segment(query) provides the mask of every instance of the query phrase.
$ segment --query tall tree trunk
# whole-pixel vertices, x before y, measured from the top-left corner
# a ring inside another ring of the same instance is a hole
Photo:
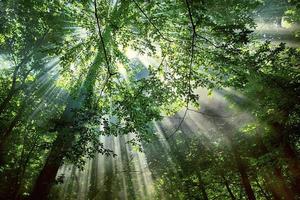
[[[108,157],[106,162],[105,163],[105,170],[104,183],[104,187],[103,200],[109,200],[114,199],[113,189],[113,185],[114,177],[115,175],[113,171],[113,168],[112,163],[113,165],[112,159],[111,157]]]
[[[288,168],[290,174],[291,174],[293,182],[292,181],[292,186],[293,192],[299,196],[300,198],[300,186],[299,188],[300,182],[300,162],[296,152],[290,143],[288,136],[289,135],[285,135],[285,128],[280,123],[276,122],[271,124],[271,126],[279,142],[282,149],[284,156],[284,160],[285,158]]]
[[[230,148],[233,155],[233,158],[235,162],[236,166],[241,178],[241,186],[243,187],[248,199],[249,200],[256,200],[256,198],[250,182],[250,180],[247,173],[247,167],[243,159],[241,158],[238,145],[240,145],[234,139],[234,135],[237,130],[236,129],[236,128],[229,123],[220,118],[221,119],[214,119],[214,123],[219,123],[226,131],[223,133],[225,138],[227,138],[228,144]]]
[[[273,165],[275,166],[266,166],[264,171],[263,176],[265,180],[267,188],[272,195],[272,196],[274,200],[287,199],[294,199],[294,192],[289,188],[278,164]],[[260,135],[256,135],[256,142],[258,146],[260,151],[260,155],[264,155],[269,153],[270,152],[267,148],[262,139]],[[276,159],[272,157],[271,159],[271,163],[277,163]]]
[[[283,149],[285,156],[287,160],[288,169],[292,175],[293,182],[292,185],[293,190],[299,197],[300,199],[300,163],[297,157],[295,152],[291,146],[287,143],[286,143],[284,144],[283,145]]]
[[[35,91],[33,91],[25,90],[26,95],[22,102],[22,103],[18,110],[16,115],[12,120],[10,124],[4,130],[0,132],[0,166],[5,164],[5,155],[7,152],[6,144],[8,143],[8,140],[11,135],[12,135],[13,131],[13,130],[20,122],[24,114],[24,110],[30,105],[31,105],[31,102],[34,101],[33,96],[35,96]],[[17,90],[24,89],[24,83],[21,83],[23,84],[16,89]],[[45,73],[46,73],[52,68],[49,68]],[[32,83],[35,84],[37,83]]]
[[[233,157],[235,161],[237,168],[241,178],[241,182],[248,199],[249,200],[256,200],[256,198],[250,182],[250,180],[247,173],[247,167],[244,161],[241,157],[238,149],[237,144],[235,144],[233,139],[234,137],[233,132],[234,134],[234,129],[230,124],[226,124],[227,129],[229,130],[226,135],[226,136],[231,147],[231,150],[233,154]]]
[[[55,178],[59,168],[62,165],[64,156],[70,149],[75,139],[75,132],[72,131],[75,116],[78,111],[86,102],[91,94],[87,92],[87,89],[93,93],[92,87],[94,87],[97,75],[97,72],[100,66],[101,55],[99,51],[96,57],[88,72],[82,87],[80,90],[77,98],[70,97],[68,103],[62,116],[60,122],[58,126],[58,135],[55,141],[47,158],[43,168],[40,173],[36,181],[32,191],[30,195],[30,199],[33,200],[37,199],[42,200],[47,199],[48,195],[50,191],[51,187],[55,181]],[[92,75],[92,78],[89,76]]]
[[[246,193],[248,199],[251,200],[256,200],[253,189],[252,189],[250,181],[248,176],[246,167],[244,162],[241,158],[239,154],[235,148],[236,147],[233,147],[233,151],[234,155],[238,170],[240,174],[243,187]]]
[[[94,1],[96,22],[98,29],[98,33],[100,41],[98,51],[93,63],[89,68],[88,72],[82,85],[82,88],[76,98],[71,100],[66,107],[61,121],[68,123],[63,125],[66,128],[62,128],[58,133],[57,139],[55,141],[44,166],[40,173],[32,191],[30,198],[33,200],[37,197],[41,200],[47,199],[51,187],[55,180],[55,177],[60,166],[63,162],[64,157],[66,152],[68,152],[73,143],[75,139],[75,133],[72,132],[73,121],[76,114],[81,107],[91,102],[91,96],[93,95],[95,83],[98,76],[99,69],[101,69],[104,60],[106,62],[107,74],[107,78],[105,84],[108,84],[109,80],[113,74],[111,70],[109,61],[105,47],[103,35],[110,35],[110,29],[108,28],[102,31],[100,25],[99,18],[97,13],[96,0]],[[125,8],[129,6],[129,2],[125,1],[123,2],[111,12],[111,16],[114,17],[110,19],[118,19],[116,16],[120,16]],[[116,27],[118,21],[116,20]],[[104,84],[103,88],[103,90],[105,86]]]
[[[125,198],[135,200],[137,195],[136,195],[133,184],[133,177],[131,172],[132,170],[132,166],[130,162],[132,161],[132,158],[129,157],[129,152],[127,152],[126,146],[126,142],[125,137],[126,136],[122,135],[118,137],[120,138],[119,139],[121,154],[121,162],[124,163],[125,163],[124,168],[126,172],[125,176],[127,180],[126,179],[127,190],[129,190],[124,193],[126,194],[130,194]]]
[[[55,178],[59,168],[62,164],[65,153],[70,147],[74,137],[74,134],[69,130],[65,128],[61,130],[53,145],[45,163],[43,168],[38,177],[36,181],[32,191],[30,195],[30,199],[33,200],[43,200],[48,198],[48,195],[52,186],[55,182]]]
[[[272,199],[277,200],[285,199],[286,200],[291,200],[295,199],[294,194],[289,188],[286,183],[285,178],[284,178],[280,169],[278,166],[273,166],[275,167],[266,167],[265,172],[263,175],[263,176],[265,180],[267,189],[272,195]]]
[[[96,199],[96,195],[97,196],[99,192],[97,187],[98,185],[98,156],[99,156],[96,152],[95,156],[92,161],[91,168],[90,182],[89,191],[88,193],[89,199]]]

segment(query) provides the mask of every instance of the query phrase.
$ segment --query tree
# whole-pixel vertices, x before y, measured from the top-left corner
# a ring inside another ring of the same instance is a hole
[[[9,66],[0,70],[0,124],[2,128],[0,138],[0,158],[2,179],[10,183],[0,185],[0,192],[8,199],[23,198],[22,193],[30,193],[29,199],[47,199],[52,186],[62,180],[56,180],[59,168],[66,163],[72,163],[81,169],[87,159],[93,159],[98,153],[116,157],[112,149],[107,149],[99,139],[100,136],[121,136],[134,133],[134,138],[127,142],[140,149],[155,138],[153,121],[162,119],[164,114],[173,114],[183,108],[183,115],[171,132],[164,132],[164,137],[171,146],[164,158],[170,158],[172,162],[161,160],[152,148],[146,149],[153,158],[153,170],[157,169],[157,191],[168,192],[167,198],[177,197],[193,199],[227,198],[238,199],[244,196],[250,199],[268,198],[272,195],[276,199],[290,199],[299,197],[300,171],[298,154],[299,104],[299,50],[282,45],[274,46],[269,42],[260,43],[253,40],[252,33],[255,26],[253,14],[260,1],[240,0],[195,1],[191,0],[179,1],[108,1],[92,0],[68,1],[62,0],[46,1],[9,0],[2,2],[0,42],[1,56]],[[199,110],[204,104],[198,101],[206,95],[197,92],[199,87],[217,90],[232,101],[232,105],[241,108],[256,117],[255,126],[251,120],[241,123],[238,118],[223,116],[217,109],[208,109],[209,113]],[[214,119],[205,121],[213,127],[214,131],[204,130],[196,137],[187,137],[200,132],[182,129],[191,111]],[[130,60],[127,52],[135,52],[155,58],[161,64],[145,64],[145,60]],[[113,171],[107,175],[105,194],[107,198],[112,198],[111,192]],[[97,182],[92,182],[89,196],[95,198]],[[229,93],[226,87],[234,89],[236,93]],[[211,192],[213,187],[219,188],[217,192]],[[235,94],[239,92],[243,94],[243,98]],[[132,187],[129,194],[135,195]],[[207,146],[201,142],[207,140]],[[213,135],[205,137],[208,132]],[[160,149],[165,147],[157,144]],[[280,193],[275,190],[285,191]]]

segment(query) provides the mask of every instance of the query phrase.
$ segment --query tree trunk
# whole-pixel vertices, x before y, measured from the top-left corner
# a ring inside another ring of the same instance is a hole
[[[110,29],[100,30],[100,25],[98,20],[96,4],[95,6],[95,16],[97,19],[97,23],[100,42],[99,43],[101,47],[102,43],[102,52],[100,47],[98,52],[96,56],[92,65],[90,66],[84,81],[78,95],[75,99],[71,98],[65,109],[64,113],[62,117],[62,121],[68,123],[62,125],[63,129],[59,131],[58,136],[52,147],[51,151],[41,172],[40,173],[30,196],[31,200],[37,199],[42,200],[47,199],[51,187],[55,180],[55,177],[59,168],[63,161],[65,154],[70,148],[75,139],[75,133],[72,132],[72,128],[76,114],[81,107],[91,102],[91,96],[93,95],[95,83],[98,77],[98,73],[102,66],[103,58],[105,58],[107,66],[107,78],[104,84],[108,83],[110,77],[113,75],[110,69],[109,61],[107,57],[103,57],[103,53],[106,55],[105,45],[102,36],[101,32],[103,32],[103,35],[109,35]],[[112,16],[119,16],[123,9],[114,9]],[[125,3],[121,2],[120,8],[128,6],[128,2]],[[106,85],[104,85],[103,88],[104,89]]]
[[[73,140],[74,134],[69,130],[65,128],[59,132],[58,136],[55,141],[48,156],[43,168],[38,177],[36,181],[32,191],[30,195],[30,200],[46,200],[48,197],[48,195],[52,186],[55,182],[55,178],[59,168],[62,164],[65,153],[70,147]]]
[[[199,181],[198,186],[201,192],[202,196],[204,200],[208,200],[208,196],[206,190],[205,185],[202,179],[201,172],[199,171],[197,171],[196,174]]]
[[[246,193],[248,199],[251,200],[256,200],[253,189],[252,189],[250,181],[248,176],[246,167],[243,161],[238,153],[234,148],[233,150],[234,156],[236,161],[237,167],[241,177],[242,184]]]
[[[75,116],[78,111],[86,102],[89,96],[93,94],[87,94],[87,90],[94,86],[96,79],[97,70],[98,70],[100,66],[99,62],[101,55],[98,51],[98,53],[91,67],[90,67],[82,87],[80,90],[77,98],[70,97],[67,105],[61,118],[60,123],[58,126],[58,135],[55,141],[47,158],[46,162],[37,179],[30,195],[30,199],[33,200],[37,199],[42,200],[47,199],[48,195],[50,191],[51,187],[55,181],[55,178],[59,168],[62,165],[64,156],[71,148],[75,138],[75,134],[72,130],[73,125]],[[92,79],[90,79],[90,74],[93,74]],[[92,89],[90,91],[94,92]]]
[[[133,184],[133,177],[131,172],[132,168],[132,166],[130,162],[132,161],[132,158],[130,158],[126,148],[126,142],[125,137],[126,136],[123,135],[119,136],[119,140],[121,153],[121,162],[124,163],[125,176],[127,188],[127,191],[124,193],[129,195],[125,197],[127,198],[125,199],[130,199],[134,200],[136,199],[136,195]]]
[[[283,145],[283,149],[284,153],[287,163],[289,171],[292,175],[293,182],[292,185],[293,191],[300,196],[300,164],[296,154],[293,148],[288,143],[284,143]]]
[[[12,84],[9,90],[9,92],[7,96],[4,100],[0,105],[0,113],[1,115],[3,111],[4,112],[7,106],[15,94],[16,93],[24,86],[26,78],[27,78],[29,74],[33,69],[30,69],[27,73],[26,72],[24,77],[22,77],[22,82],[20,86],[17,86],[18,73],[19,73],[22,66],[24,66],[29,63],[30,59],[34,53],[36,51],[37,51],[45,39],[46,35],[49,33],[50,29],[47,29],[39,39],[33,44],[32,43],[31,49],[28,49],[25,53],[24,51],[24,56],[18,65],[17,63],[15,67],[14,66],[14,71],[12,77]]]
[[[285,129],[280,123],[276,122],[271,124],[272,129],[275,133],[275,137],[277,137],[281,147],[284,155],[284,160],[285,158],[288,168],[290,174],[291,174],[293,182],[292,181],[292,186],[293,192],[299,196],[300,196],[300,186],[299,188],[300,182],[300,163],[296,153],[294,149],[291,145],[288,138],[288,135],[285,135]]]
[[[272,199],[277,200],[285,199],[286,200],[291,200],[295,199],[294,194],[289,188],[286,184],[285,178],[284,178],[280,169],[278,166],[273,166],[275,167],[268,167],[265,169],[265,173],[263,176],[266,182],[266,186],[268,190],[272,195]]]
[[[236,165],[239,173],[241,177],[242,187],[243,187],[248,199],[249,200],[256,200],[256,198],[250,182],[247,172],[247,168],[245,164],[243,159],[240,157],[240,153],[239,153],[238,148],[235,143],[234,145],[233,137],[233,133],[232,131],[228,131],[226,136],[227,136],[233,155],[233,157],[235,160]],[[229,125],[227,125],[228,130],[235,130]]]
[[[98,156],[99,156],[97,152],[95,155],[95,156],[92,161],[91,168],[91,173],[90,177],[89,190],[88,195],[89,199],[96,199],[97,196],[99,192],[98,187],[97,189],[98,183]]]
[[[293,194],[293,193],[288,186],[284,177],[278,164],[273,165],[275,166],[266,166],[263,175],[265,182],[266,180],[266,185],[269,192],[271,193],[274,200],[287,199],[294,199]],[[270,152],[267,148],[263,142],[261,137],[258,134],[256,137],[256,142],[260,150],[260,155],[264,155]],[[275,158],[271,157],[271,163],[277,163],[277,161]]]

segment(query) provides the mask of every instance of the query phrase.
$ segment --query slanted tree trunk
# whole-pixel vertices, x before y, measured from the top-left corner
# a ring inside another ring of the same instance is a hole
[[[256,198],[253,190],[251,184],[247,171],[247,165],[246,165],[244,160],[241,158],[238,145],[239,144],[234,141],[234,136],[236,129],[230,124],[222,119],[214,119],[216,120],[215,123],[217,122],[221,124],[226,131],[223,133],[228,142],[228,144],[231,150],[236,166],[241,178],[241,184],[244,189],[245,192],[248,199],[249,200],[256,200]]]
[[[61,122],[58,128],[58,135],[55,141],[47,158],[43,168],[40,173],[36,181],[30,196],[30,199],[33,200],[37,199],[42,200],[47,199],[49,193],[52,185],[55,183],[55,178],[59,168],[63,164],[63,159],[72,146],[75,139],[75,133],[72,129],[74,123],[74,119],[79,109],[85,104],[86,104],[92,94],[87,92],[88,91],[93,92],[93,88],[95,84],[96,79],[98,70],[101,66],[101,55],[99,51],[96,57],[88,72],[82,87],[79,92],[78,96],[76,98],[70,97],[68,103],[62,116],[60,122]]]
[[[60,121],[62,122],[58,128],[58,135],[52,146],[45,163],[43,168],[40,173],[36,181],[31,194],[30,197],[31,200],[39,199],[42,200],[47,199],[49,193],[52,186],[55,182],[55,178],[59,168],[62,165],[64,156],[70,149],[75,138],[75,132],[72,131],[73,122],[73,118],[74,118],[77,111],[80,107],[81,103],[80,102],[81,99],[78,100],[79,104],[77,103],[77,99],[69,100],[69,102]],[[79,98],[83,97],[82,92],[79,96]]]
[[[233,132],[231,132],[234,130],[232,126],[228,124],[226,125],[229,131],[230,132],[227,132],[226,136],[228,139],[229,143],[231,147],[231,150],[233,154],[233,157],[235,161],[237,168],[241,178],[241,182],[248,199],[249,200],[256,200],[256,198],[253,190],[251,184],[247,171],[247,167],[244,161],[241,157],[237,147],[233,140]],[[231,129],[232,131],[230,131]]]
[[[26,159],[23,159],[24,155],[24,150],[23,152],[19,164],[20,165],[18,170],[17,175],[18,179],[16,184],[14,186],[14,199],[17,200],[21,200],[21,190],[23,183],[24,176],[25,174],[26,168],[29,162],[36,147],[36,141],[34,141],[34,142],[31,146],[30,150],[25,158]]]
[[[266,167],[265,172],[263,176],[265,180],[267,189],[272,195],[272,199],[277,200],[285,199],[286,200],[291,200],[295,199],[294,194],[287,185],[285,179],[282,174],[281,169],[277,166],[273,166],[275,167]]]
[[[28,57],[28,54],[19,64],[15,66],[14,71],[12,77],[12,83],[10,87],[6,97],[4,99],[0,104],[0,114],[2,114],[5,110],[8,105],[13,97],[19,92],[20,86],[18,88],[17,84],[18,74],[20,69],[22,65],[26,64],[31,56],[31,53]],[[26,77],[25,78],[26,80]]]
[[[264,180],[265,180],[268,191],[271,193],[274,200],[287,199],[294,199],[294,193],[288,186],[279,166],[276,164],[273,166],[266,166],[263,174]],[[260,151],[260,155],[264,155],[268,153],[269,153],[269,151],[266,146],[263,142],[262,138],[258,135],[256,137],[256,143]],[[271,162],[273,163],[277,163],[275,159],[276,158],[271,158]]]
[[[256,178],[255,182],[256,180],[256,184],[260,190],[262,194],[266,200],[271,200],[271,198],[267,192],[266,190],[265,192],[265,190],[261,185],[259,182],[260,181]]]
[[[230,188],[229,184],[225,176],[223,175],[221,175],[222,178],[224,182],[226,189],[228,192],[232,200],[236,200],[236,199],[233,193]]]
[[[291,146],[287,143],[284,143],[283,145],[283,149],[289,170],[292,175],[293,182],[292,184],[292,188],[295,193],[300,197],[300,163],[295,152]]]
[[[108,83],[109,79],[113,74],[111,70],[109,61],[108,56],[105,49],[104,39],[101,35],[109,35],[111,30],[108,28],[102,31],[100,25],[99,17],[97,13],[97,5],[96,0],[94,2],[96,23],[98,28],[98,32],[100,41],[97,55],[93,63],[90,67],[88,71],[79,93],[75,99],[71,98],[70,102],[68,103],[66,107],[61,121],[67,124],[62,124],[62,128],[58,131],[58,135],[47,158],[46,162],[37,179],[34,185],[30,198],[32,200],[38,199],[41,200],[47,199],[51,187],[55,181],[55,177],[60,166],[62,165],[64,156],[70,149],[75,139],[75,133],[71,130],[74,123],[74,119],[78,111],[84,105],[88,105],[91,100],[91,96],[93,95],[95,83],[98,76],[99,68],[100,70],[103,66],[104,61],[106,61],[107,78],[104,84]],[[111,12],[112,19],[117,19],[117,17],[123,14],[124,9],[129,6],[129,2],[125,1],[123,2]],[[114,20],[117,27],[117,20]]]
[[[236,148],[237,147],[232,146],[234,157],[236,162],[237,168],[239,172],[241,177],[242,185],[244,189],[248,199],[251,200],[256,200],[253,189],[252,189],[250,181],[247,173],[247,169],[245,164],[241,157],[240,157],[239,153]]]
[[[5,164],[5,156],[7,152],[6,144],[8,143],[8,139],[10,138],[13,133],[13,131],[20,123],[24,114],[25,109],[30,105],[33,100],[33,96],[35,95],[34,91],[25,90],[26,95],[23,99],[22,103],[19,108],[16,115],[14,117],[8,126],[3,129],[5,130],[1,130],[0,135],[0,166]],[[49,68],[45,73],[46,73],[52,68]],[[21,88],[17,89],[20,90],[20,89]]]
[[[299,188],[300,182],[300,162],[296,152],[290,143],[287,135],[285,135],[285,128],[280,123],[276,122],[271,124],[271,126],[279,142],[282,149],[284,156],[284,160],[285,158],[288,168],[290,174],[291,174],[293,182],[292,181],[292,186],[293,192],[299,196],[300,198],[300,186]]]
[[[49,193],[52,186],[55,182],[55,178],[59,168],[61,165],[66,152],[69,148],[74,137],[74,134],[69,130],[65,128],[60,131],[60,132],[53,145],[45,163],[43,168],[38,177],[36,181],[32,191],[30,197],[31,200],[35,200],[37,199],[42,200],[47,199]]]

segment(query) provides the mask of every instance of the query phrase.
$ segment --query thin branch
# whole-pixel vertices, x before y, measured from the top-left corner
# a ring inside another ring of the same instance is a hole
[[[109,79],[112,74],[113,76],[112,70],[111,72],[110,64],[107,53],[105,46],[103,35],[102,35],[100,22],[97,10],[97,0],[94,0],[94,12],[96,20],[98,31],[99,36],[101,41],[101,43],[103,50],[105,58],[105,59],[107,70],[109,74],[108,78],[109,76]]]
[[[196,35],[196,26],[193,20],[192,14],[189,2],[187,1],[189,0],[185,0],[186,4],[187,4],[188,12],[188,13],[192,27],[193,35]]]
[[[216,44],[207,38],[198,34],[196,36],[201,39],[212,45],[216,48],[221,48],[221,46],[216,45]]]
[[[103,86],[101,90],[100,89],[100,93],[99,97],[101,97],[106,87],[106,86],[108,83],[111,76],[112,75],[108,74],[105,79],[105,83],[104,81]]]
[[[163,39],[169,42],[174,42],[174,41],[169,39],[164,36],[152,21],[148,16],[139,5],[136,1],[137,0],[133,0],[133,1],[142,14],[146,17],[149,22],[156,30]]]
[[[164,55],[158,67],[159,70],[163,65],[163,63],[166,57],[166,55]]]
[[[184,121],[186,117],[188,110],[188,109],[187,107],[184,113],[183,117],[177,127],[170,135],[166,137],[166,140],[168,140],[172,137],[178,132]]]
[[[186,103],[188,104],[190,100],[190,96],[192,92],[191,86],[191,82],[192,68],[194,56],[194,50],[195,38],[197,34],[196,33],[196,27],[193,20],[192,15],[190,8],[190,6],[188,2],[188,0],[186,0],[186,2],[188,10],[189,16],[192,26],[192,36],[191,53],[189,69],[189,73],[188,78],[189,82],[188,86],[189,88],[189,92],[188,96],[189,95],[187,100],[188,102]],[[187,109],[188,109],[188,105],[187,104]]]
[[[192,91],[191,84],[192,68],[194,56],[194,47],[196,35],[196,28],[195,24],[193,20],[192,14],[188,0],[186,0],[187,7],[188,11],[189,18],[192,26],[192,36],[191,53],[189,66],[188,83],[188,94],[186,102],[186,108],[185,112],[181,121],[173,133],[169,135],[166,139],[167,140],[171,138],[172,136],[176,134],[176,133],[180,128],[186,117],[187,113],[189,109],[190,96],[191,96]]]
[[[106,65],[107,71],[107,75],[105,79],[105,81],[102,88],[100,92],[100,96],[102,96],[102,94],[104,91],[107,85],[108,84],[111,77],[117,73],[113,73],[110,67],[110,63],[108,57],[108,56],[105,45],[103,36],[102,34],[100,22],[97,10],[97,0],[94,0],[94,12],[96,20],[97,28],[98,28],[98,32],[100,39],[104,54]]]

